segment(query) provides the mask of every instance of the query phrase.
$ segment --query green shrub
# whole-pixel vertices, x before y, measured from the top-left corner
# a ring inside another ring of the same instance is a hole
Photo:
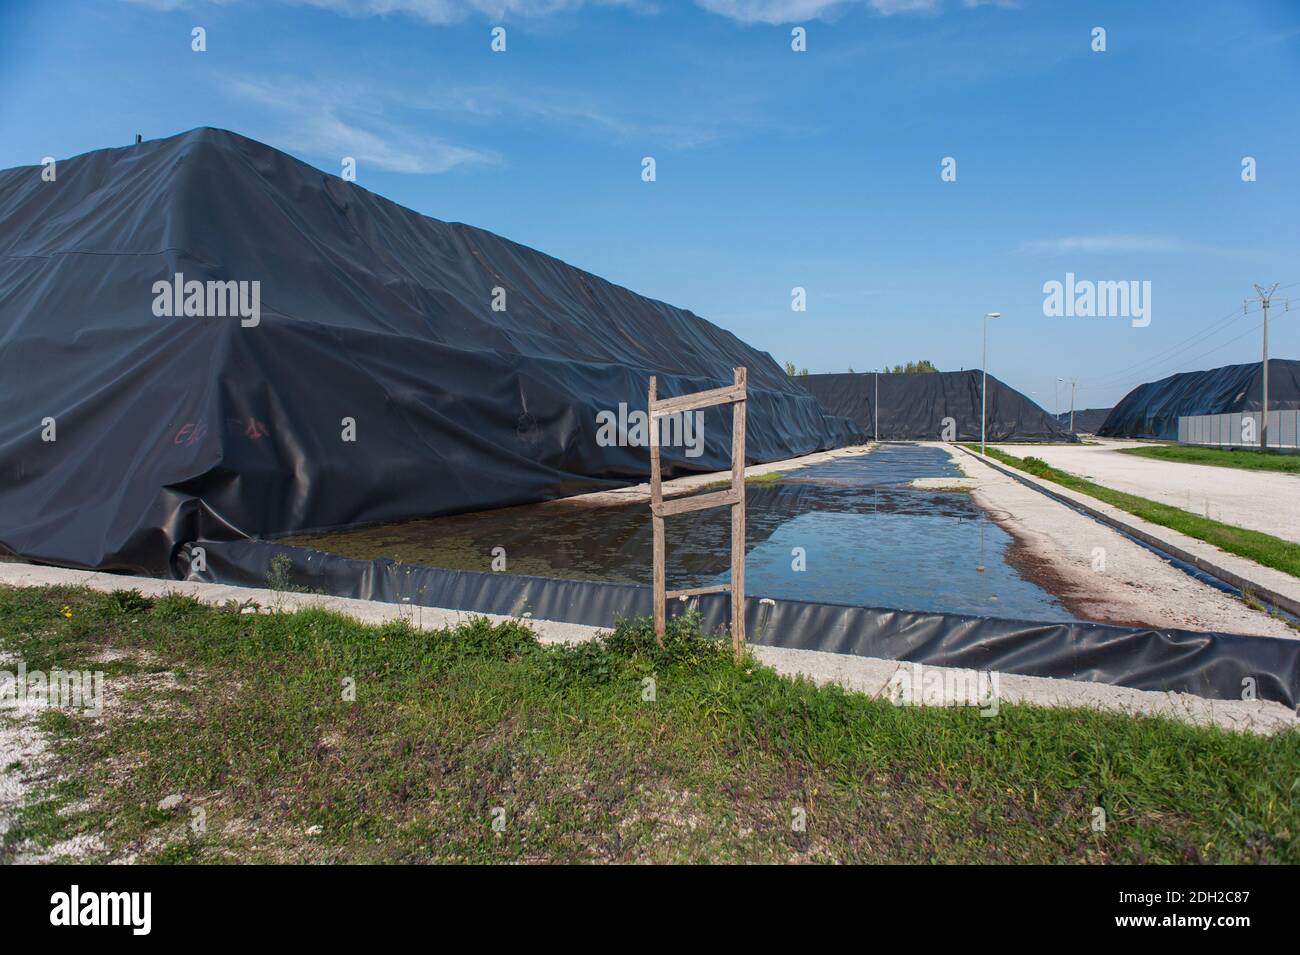
[[[132,614],[146,612],[154,606],[154,599],[144,597],[138,589],[119,589],[111,592],[107,597],[110,608],[116,612],[124,614]]]

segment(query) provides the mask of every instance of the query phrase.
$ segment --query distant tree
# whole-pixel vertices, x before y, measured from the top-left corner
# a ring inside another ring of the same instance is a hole
[[[788,361],[784,363],[784,369],[787,375],[792,377],[797,376],[806,376],[810,373],[807,368],[797,369],[796,365],[792,362]]]
[[[917,361],[910,361],[905,364],[898,364],[886,370],[890,373],[936,373],[940,370],[933,363],[928,360],[921,360]]]

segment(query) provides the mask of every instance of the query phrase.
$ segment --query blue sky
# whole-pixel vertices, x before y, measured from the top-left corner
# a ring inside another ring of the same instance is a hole
[[[1052,409],[1057,378],[1080,378],[1079,407],[1111,405],[1134,384],[1181,370],[1259,359],[1259,315],[1240,313],[1253,282],[1282,282],[1295,305],[1270,323],[1271,355],[1300,359],[1300,3],[1283,0],[1092,2],[1080,0],[680,0],[676,2],[527,0],[110,0],[53,4],[10,0],[0,6],[0,168],[210,125],[240,131],[337,174],[342,155],[358,157],[358,183],[417,211],[493,230],[646,294],[693,310],[774,355],[815,371],[843,371],[927,357],[943,369],[979,366],[981,314],[1004,312],[990,327],[990,370]],[[1151,324],[1137,329],[1126,318],[1045,318],[1043,283],[1070,272],[1082,279],[1151,281]],[[807,312],[790,310],[792,287],[807,288]],[[807,29],[807,52],[791,51],[791,27]],[[506,27],[506,52],[491,52],[491,28]],[[192,27],[207,30],[207,53],[191,51]],[[942,158],[957,159],[957,181],[940,181]],[[641,181],[642,157],[656,158],[657,181]],[[1257,181],[1241,181],[1244,156],[1257,159]],[[1106,28],[1106,53],[1090,49],[1095,26]]]

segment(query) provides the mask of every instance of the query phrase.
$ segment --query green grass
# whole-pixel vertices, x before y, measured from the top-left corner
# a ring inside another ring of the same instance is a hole
[[[986,453],[989,457],[1038,477],[1095,498],[1152,523],[1173,529],[1194,538],[1211,544],[1225,551],[1300,578],[1300,545],[1258,531],[1242,528],[1200,516],[1180,508],[1108,488],[1051,466],[1041,459],[1031,456],[1020,458],[989,446]],[[966,445],[969,449],[978,451],[978,445]]]
[[[783,472],[772,471],[753,475],[747,475],[745,478],[745,484],[763,484],[772,483],[778,481],[785,476]],[[711,483],[709,487],[719,486],[724,487],[729,487],[731,483],[730,479]]]
[[[1248,449],[1233,449],[1178,445],[1152,445],[1140,447],[1121,449],[1122,453],[1151,458],[1157,460],[1209,465],[1247,470],[1273,471],[1300,475],[1300,455]]]
[[[785,475],[781,472],[766,472],[759,474],[745,476],[746,485],[775,483]],[[729,488],[732,482],[728,479],[711,482],[699,490],[707,491]]]
[[[0,588],[0,644],[34,668],[103,667],[117,703],[99,720],[49,711],[43,721],[65,782],[45,784],[0,842],[0,854],[89,834],[103,842],[93,857],[162,862],[294,861],[321,862],[776,862],[801,860],[855,862],[1300,862],[1300,732],[1263,738],[1154,718],[1004,704],[993,718],[973,708],[913,708],[780,676],[752,661],[734,664],[726,644],[700,635],[691,620],[674,621],[664,649],[656,647],[646,620],[627,622],[596,643],[542,647],[523,625],[474,620],[452,631],[419,631],[399,622],[376,628],[319,610],[252,615],[176,597],[142,601],[75,588]],[[184,808],[170,814],[156,808],[171,793],[185,796]],[[89,662],[103,650],[115,651],[111,666]],[[1106,814],[1105,832],[1092,831],[1097,806]],[[346,679],[355,681],[355,701],[340,693]],[[651,676],[656,698],[643,699]],[[802,809],[807,828],[791,825]]]

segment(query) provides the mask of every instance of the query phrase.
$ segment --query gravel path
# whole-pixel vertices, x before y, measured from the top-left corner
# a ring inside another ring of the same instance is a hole
[[[1278,619],[1249,607],[1241,601],[1191,577],[1110,528],[1010,478],[957,448],[943,445],[975,486],[974,499],[1006,530],[1016,538],[1018,546],[1011,559],[1021,571],[1059,596],[1076,615],[1090,620],[1126,625],[1213,631],[1297,639],[1300,633]]]
[[[1024,446],[998,445],[998,449],[1019,457],[1033,454],[1055,467],[1113,489],[1137,495],[1187,510],[1205,517],[1300,543],[1300,475],[1154,460],[1136,455],[1118,453],[1120,449],[1141,446],[1139,442],[1099,439],[1100,445],[1048,446],[1029,449]]]
[[[5,836],[12,827],[14,816],[25,802],[29,793],[45,775],[52,760],[46,740],[36,725],[37,711],[29,705],[18,708],[0,707],[0,864],[27,861],[20,847],[12,847],[6,852],[3,848],[6,844]],[[14,672],[18,661],[0,649],[0,671]]]

